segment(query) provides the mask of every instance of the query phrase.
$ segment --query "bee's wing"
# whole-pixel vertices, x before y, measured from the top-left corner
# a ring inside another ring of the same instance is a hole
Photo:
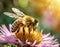
[[[15,14],[8,12],[4,12],[4,14],[8,16],[16,19],[20,17]]]
[[[25,14],[18,9],[16,8],[12,8],[12,11],[15,13],[19,16],[24,16]]]

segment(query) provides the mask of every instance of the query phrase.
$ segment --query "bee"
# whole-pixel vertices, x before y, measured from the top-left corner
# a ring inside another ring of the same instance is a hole
[[[12,8],[12,10],[14,13],[10,13],[10,12],[4,12],[4,14],[17,20],[14,21],[14,23],[12,23],[12,32],[15,32],[15,36],[21,40],[22,41],[25,42],[28,39],[28,41],[29,41],[33,43],[36,39],[38,44],[42,40],[42,37],[40,36],[40,34],[38,30],[36,30],[36,28],[38,26],[38,21],[35,19],[34,18],[23,13],[23,12],[20,11],[19,9],[16,9],[16,8]],[[36,37],[36,36],[38,36]],[[36,38],[34,39],[34,38]],[[38,38],[37,37],[38,37]]]

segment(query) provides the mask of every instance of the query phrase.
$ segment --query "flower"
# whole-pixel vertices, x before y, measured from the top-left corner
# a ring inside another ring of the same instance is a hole
[[[25,43],[18,38],[15,37],[15,33],[11,31],[11,27],[12,27],[10,23],[9,26],[9,31],[5,25],[2,25],[2,27],[0,27],[0,32],[1,30],[0,35],[0,43],[6,43],[17,44],[21,46],[21,47],[25,46],[30,47],[59,47],[59,45],[56,39],[54,39],[54,37],[49,34],[51,33],[47,34],[43,34],[41,31],[41,33],[39,32],[42,37],[42,39],[40,43],[36,44],[37,42],[37,40],[35,40],[32,44],[30,41],[29,42],[27,38],[25,42]],[[34,35],[35,35],[35,34],[34,33]],[[30,39],[31,39],[31,38],[30,37]],[[34,39],[35,39],[35,38],[34,37]]]
[[[42,34],[42,33],[41,31],[42,36],[42,40],[43,39],[41,43],[36,45],[35,46],[36,41],[34,41],[34,43],[30,46],[35,47],[33,46],[38,47],[59,47],[59,45],[56,38],[55,40],[53,35],[52,37],[50,34],[51,33],[46,34]],[[26,42],[29,44],[30,44],[30,42]]]
[[[18,38],[17,40],[14,36],[14,33],[11,32],[11,27],[12,27],[10,23],[9,26],[9,31],[5,25],[2,25],[2,27],[0,27],[0,32],[1,30],[0,35],[0,43],[7,43],[18,44],[18,43],[22,45],[22,43]]]

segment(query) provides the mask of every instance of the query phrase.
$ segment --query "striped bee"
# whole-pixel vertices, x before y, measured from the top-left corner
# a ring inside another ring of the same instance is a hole
[[[15,32],[15,36],[24,42],[28,39],[30,42],[34,42],[36,39],[38,44],[42,40],[39,31],[36,30],[36,28],[38,24],[38,21],[36,19],[32,18],[32,17],[24,14],[23,12],[20,11],[21,11],[15,8],[12,8],[12,10],[14,13],[10,13],[10,12],[4,12],[5,15],[6,15],[13,18],[16,19],[12,25],[12,32]],[[38,39],[37,37],[39,37]],[[14,14],[14,13],[16,13]],[[37,37],[36,36],[37,36]],[[34,39],[35,38],[35,39]]]

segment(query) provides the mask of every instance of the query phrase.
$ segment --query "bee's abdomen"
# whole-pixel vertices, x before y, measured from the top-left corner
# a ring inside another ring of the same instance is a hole
[[[42,41],[42,37],[39,31],[33,29],[33,27],[30,28],[26,26],[27,27],[22,26],[20,27],[19,28],[16,32],[15,34],[17,38],[18,38],[25,43],[25,42],[28,38],[28,41],[32,43],[36,40],[38,42],[36,44],[40,43]],[[18,32],[18,33],[17,34],[17,32]]]

